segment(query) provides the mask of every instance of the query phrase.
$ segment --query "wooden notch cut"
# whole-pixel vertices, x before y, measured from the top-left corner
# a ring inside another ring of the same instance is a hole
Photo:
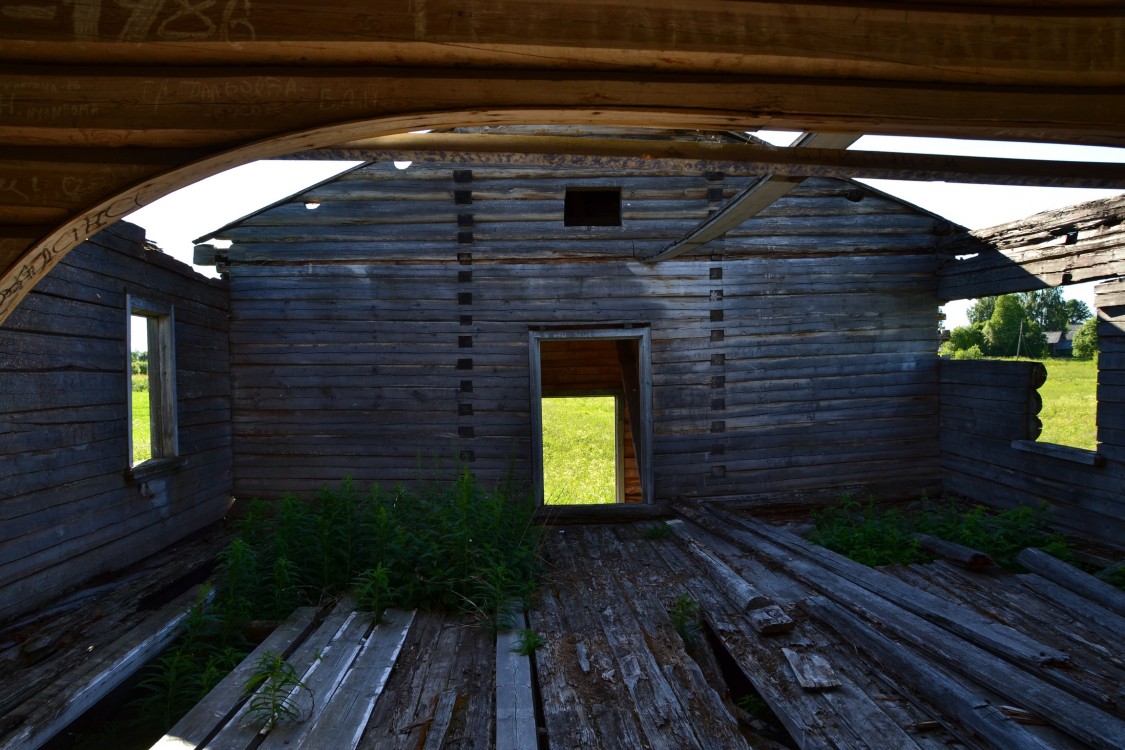
[[[775,604],[770,604],[764,607],[751,611],[748,616],[759,635],[778,635],[792,631],[796,623],[781,607]]]

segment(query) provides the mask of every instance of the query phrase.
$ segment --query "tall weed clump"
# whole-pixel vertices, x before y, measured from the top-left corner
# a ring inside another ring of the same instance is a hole
[[[431,482],[416,488],[375,486],[363,493],[348,478],[335,488],[326,487],[310,502],[288,495],[279,501],[272,514],[265,503],[253,502],[236,538],[224,553],[217,608],[236,619],[279,619],[301,604],[317,605],[349,593],[375,612],[388,606],[468,611],[494,627],[504,626],[514,603],[526,600],[533,590],[538,564],[539,529],[532,522],[534,505],[529,495],[508,484],[489,491],[466,470],[450,483]]]
[[[921,549],[912,534],[923,533],[983,551],[1004,567],[1017,568],[1016,556],[1024,547],[1038,547],[1063,560],[1071,556],[1065,538],[1048,527],[1046,505],[1025,505],[996,512],[979,505],[969,508],[951,501],[935,501],[925,498],[903,508],[887,508],[845,496],[838,505],[813,513],[816,530],[809,540],[870,566],[930,562],[933,558]]]

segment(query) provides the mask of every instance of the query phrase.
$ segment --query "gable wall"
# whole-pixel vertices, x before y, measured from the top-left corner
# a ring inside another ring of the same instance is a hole
[[[696,226],[734,187],[715,189],[703,176],[649,175],[623,189],[626,218],[622,228],[563,228],[561,190],[577,180],[607,179],[593,172],[513,185],[527,174],[480,170],[459,181],[453,170],[411,167],[403,176],[387,171],[356,172],[243,222],[228,234],[236,243],[229,249],[236,497],[276,497],[288,491],[309,492],[349,475],[362,484],[408,482],[452,470],[460,458],[485,480],[530,475],[529,331],[532,326],[631,325],[651,327],[656,498],[771,497],[779,493],[835,498],[845,488],[859,487],[882,494],[931,490],[938,485],[937,312],[933,219],[871,194],[858,201],[855,184],[813,179],[698,256],[649,265],[636,260]],[[310,197],[324,201],[314,212],[300,205]],[[456,204],[456,191],[471,191],[471,203]]]
[[[29,295],[0,331],[0,620],[28,610],[103,572],[124,567],[219,519],[229,504],[231,479],[229,381],[226,283],[197,276],[189,267],[162,254],[143,251],[144,230],[122,222],[75,248]],[[126,293],[174,304],[178,400],[179,448],[184,464],[170,473],[141,482],[128,478]]]

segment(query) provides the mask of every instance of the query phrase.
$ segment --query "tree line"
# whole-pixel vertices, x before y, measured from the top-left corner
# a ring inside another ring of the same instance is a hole
[[[979,298],[968,310],[969,325],[955,328],[951,331],[949,340],[942,344],[940,353],[958,359],[1017,356],[1040,358],[1048,354],[1047,331],[1067,331],[1070,324],[1082,324],[1073,339],[1072,355],[1077,358],[1091,358],[1098,350],[1095,318],[1086,304],[1079,300],[1063,300],[1061,289],[1053,288],[1024,293]]]

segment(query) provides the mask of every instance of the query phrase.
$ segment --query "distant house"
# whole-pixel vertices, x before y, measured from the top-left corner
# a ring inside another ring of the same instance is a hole
[[[1068,357],[1072,356],[1074,336],[1081,327],[1081,324],[1069,324],[1065,331],[1050,331],[1046,332],[1046,336],[1048,349],[1048,355],[1054,357]]]

